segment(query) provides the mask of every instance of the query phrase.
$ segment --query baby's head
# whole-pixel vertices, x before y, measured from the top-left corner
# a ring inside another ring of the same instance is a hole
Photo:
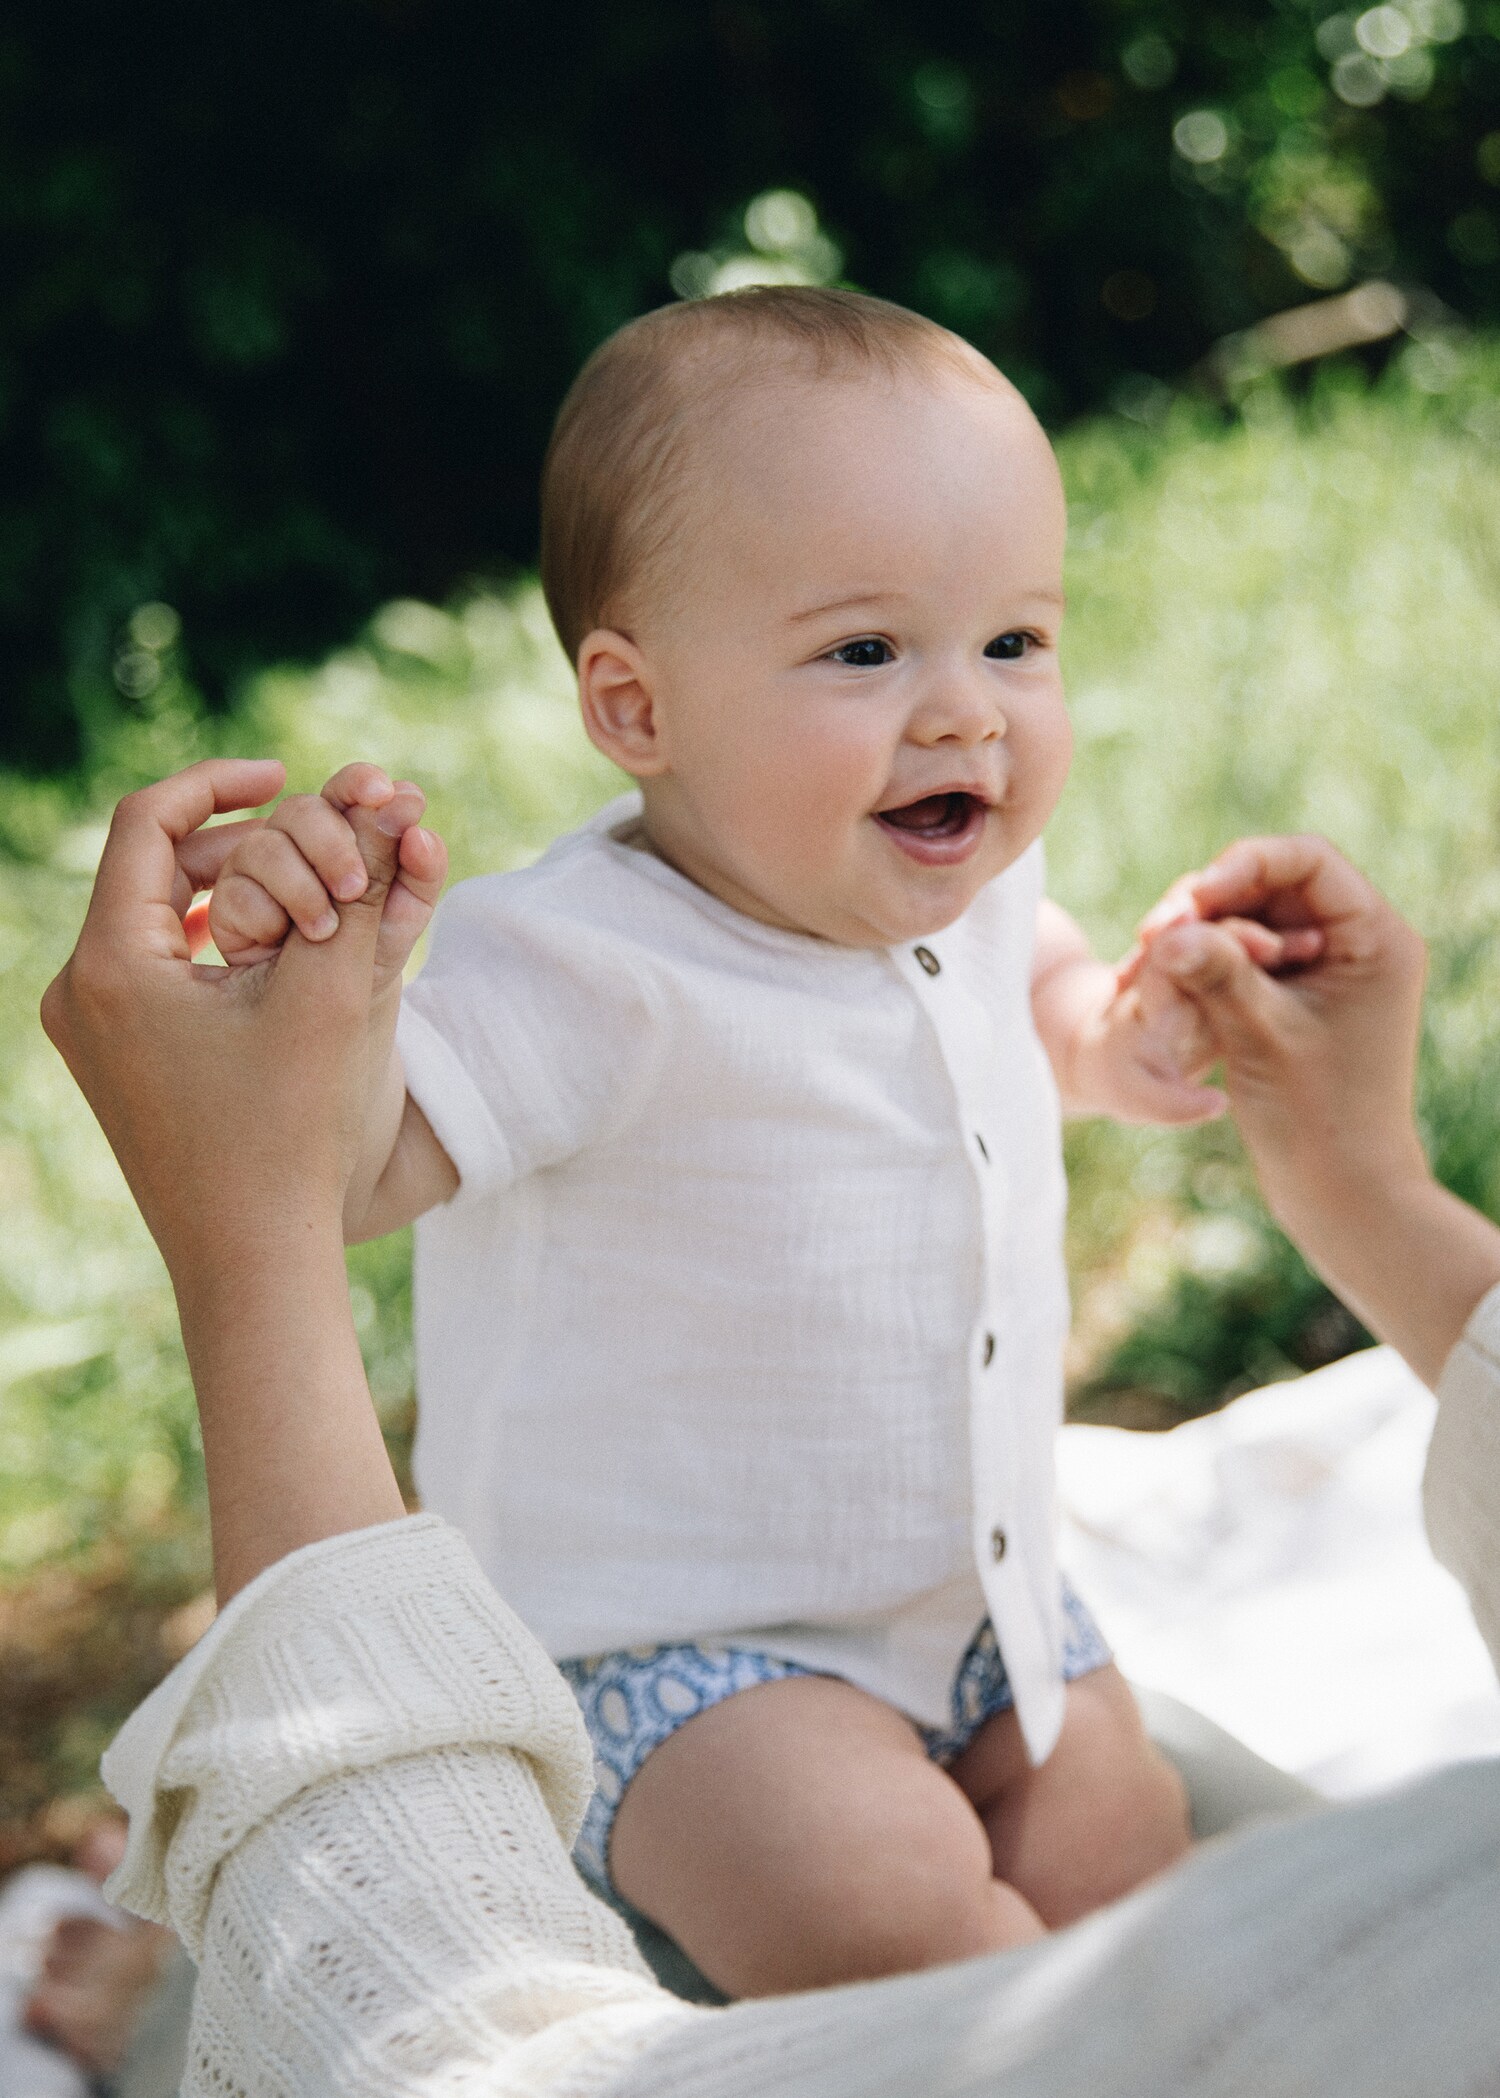
[[[1071,749],[1057,660],[1065,507],[1052,451],[1021,395],[979,353],[920,315],[858,294],[798,287],[755,290],[664,308],[621,329],[585,365],[558,418],[543,477],[542,575],[553,619],[579,674],[584,721],[595,744],[641,783],[651,845],[703,887],[759,920],[849,945],[887,945],[940,930],[1037,837],[1062,789]]]

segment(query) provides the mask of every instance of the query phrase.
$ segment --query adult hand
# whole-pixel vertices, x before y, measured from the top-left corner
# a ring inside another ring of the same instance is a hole
[[[404,1509],[370,1402],[349,1308],[340,1223],[344,1190],[357,1153],[365,1095],[369,1003],[383,903],[395,866],[398,840],[379,829],[380,812],[362,811],[355,825],[370,882],[359,899],[340,905],[338,932],[316,945],[294,931],[273,959],[232,971],[193,964],[185,918],[194,891],[211,885],[237,827],[202,828],[211,814],[260,805],[280,789],[284,771],[276,762],[209,761],[127,798],[117,808],[78,947],[43,999],[43,1021],[101,1122],[172,1275],[200,1411],[218,1590],[222,1602],[284,1554],[331,1535],[400,1517]]]
[[[1223,1061],[1225,1086],[1273,1210],[1296,1212],[1327,1194],[1341,1195],[1349,1175],[1380,1178],[1426,1172],[1412,1114],[1425,959],[1424,943],[1377,889],[1325,840],[1303,836],[1249,839],[1233,845],[1208,868],[1179,884],[1172,903],[1191,906],[1197,922],[1173,923],[1148,936],[1150,956],[1196,1005]],[[1284,934],[1317,934],[1314,956],[1284,975],[1272,975],[1252,961],[1234,921],[1256,921]]]
[[[342,907],[337,935],[316,947],[294,932],[272,960],[234,971],[194,964],[186,921],[194,892],[208,888],[243,830],[237,824],[203,828],[212,814],[258,806],[281,789],[285,769],[276,761],[210,760],[123,799],[115,813],[76,950],[43,998],[42,1021],[95,1112],[176,1280],[184,1267],[216,1262],[247,1244],[337,1218],[358,1143],[363,1102],[366,1020],[382,907],[396,867],[397,840],[376,827],[384,811],[363,811],[358,840],[369,880],[359,899]]]
[[[1434,1383],[1475,1304],[1500,1278],[1500,1231],[1434,1184],[1415,1126],[1413,1096],[1425,959],[1424,943],[1383,896],[1325,840],[1305,836],[1243,840],[1179,886],[1157,929],[1147,929],[1154,958],[1198,1008],[1223,1060],[1224,1084],[1271,1209],[1307,1257],[1375,1331],[1394,1343],[1424,1379]],[[1232,922],[1256,920],[1284,933],[1315,933],[1317,953],[1286,975],[1272,976],[1252,963]]]

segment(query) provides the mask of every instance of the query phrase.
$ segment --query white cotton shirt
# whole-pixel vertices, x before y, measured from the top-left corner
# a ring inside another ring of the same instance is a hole
[[[987,1611],[997,1630],[1030,1754],[1039,1761],[1055,1742],[1063,1707],[1053,1468],[1067,1318],[1059,1106],[1028,995],[1043,859],[1034,846],[943,933],[888,951],[847,948],[753,922],[632,843],[640,799],[627,795],[526,870],[461,883],[439,908],[428,963],[405,996],[399,1036],[409,1088],[462,1177],[455,1198],[418,1222],[415,1284],[419,1420],[414,1469],[424,1504],[461,1527],[490,1577],[556,1659],[679,1640],[745,1643],[837,1672],[928,1725],[947,1724],[961,1654]]]

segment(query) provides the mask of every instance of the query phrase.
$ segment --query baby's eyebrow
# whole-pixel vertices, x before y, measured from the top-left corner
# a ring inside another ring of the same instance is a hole
[[[788,622],[794,624],[831,613],[890,601],[901,594],[871,589],[856,592],[823,601],[788,615]]]
[[[851,593],[790,613],[787,623],[794,624],[838,612],[900,600],[906,594],[872,589]],[[1024,589],[1016,594],[1025,602],[1054,605],[1061,609],[1066,606],[1066,593],[1056,586],[1039,585]]]

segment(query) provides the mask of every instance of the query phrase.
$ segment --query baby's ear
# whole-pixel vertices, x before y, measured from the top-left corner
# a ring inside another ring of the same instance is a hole
[[[596,747],[629,775],[638,778],[657,776],[668,768],[651,667],[635,642],[618,630],[598,629],[587,636],[578,653],[579,698],[585,730]]]

